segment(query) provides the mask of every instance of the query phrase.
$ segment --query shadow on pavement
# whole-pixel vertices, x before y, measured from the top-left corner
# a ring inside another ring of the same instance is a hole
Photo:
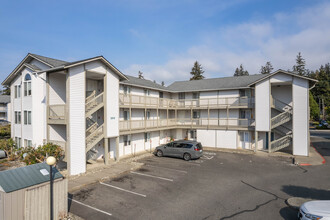
[[[330,191],[326,190],[318,189],[314,188],[310,188],[306,187],[289,185],[286,185],[282,186],[282,191],[291,196],[294,197],[308,198],[316,200],[329,200],[330,198]]]
[[[297,210],[295,210],[289,207],[284,207],[286,208],[282,208],[279,212],[280,214],[283,218],[283,219],[287,220],[291,220],[298,219],[298,214]]]

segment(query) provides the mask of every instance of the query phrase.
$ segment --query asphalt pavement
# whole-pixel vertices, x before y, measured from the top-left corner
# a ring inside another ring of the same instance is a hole
[[[289,158],[262,156],[250,154],[242,154],[206,151],[202,159],[187,162],[180,159],[152,156],[140,160],[144,165],[139,169],[113,179],[107,180],[90,185],[70,195],[69,204],[69,211],[85,219],[297,219],[297,211],[287,206],[285,201],[289,198],[296,197],[311,199],[330,199],[329,181],[330,175],[328,163],[317,166],[295,166]],[[313,145],[324,157],[327,162],[330,158],[330,133],[311,133],[311,140]]]

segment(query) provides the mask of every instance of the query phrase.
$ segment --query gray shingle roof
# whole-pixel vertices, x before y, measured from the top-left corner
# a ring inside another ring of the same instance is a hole
[[[128,79],[121,82],[121,83],[129,85],[138,86],[148,88],[159,90],[166,90],[167,92],[167,87],[161,85],[153,82],[154,81],[144,79],[140,79],[140,78],[127,75],[125,75]]]
[[[45,169],[49,172],[49,167],[50,166],[45,163],[38,163],[40,164],[36,164],[18,168],[9,170],[3,171],[0,172],[0,187],[6,193],[19,190],[22,189],[42,183],[50,181],[49,180],[49,174],[47,175],[43,175],[40,171],[40,170]],[[56,168],[53,168],[53,171],[54,179],[63,178],[63,176],[58,172]]]
[[[167,87],[167,89],[173,92],[182,92],[210,90],[221,90],[232,89],[243,88],[248,87],[248,85],[266,76],[262,74],[255,74],[257,75],[243,76],[233,77],[213,78],[200,80],[186,81],[178,81],[173,83]]]
[[[64,65],[68,63],[68,62],[65,61],[52,58],[46,57],[39,55],[35,54],[31,54],[31,56],[33,56],[52,66],[52,67],[56,67]]]
[[[37,66],[32,64],[26,63],[24,65],[34,71],[37,71],[42,70]]]
[[[10,95],[0,95],[0,103],[10,103]]]

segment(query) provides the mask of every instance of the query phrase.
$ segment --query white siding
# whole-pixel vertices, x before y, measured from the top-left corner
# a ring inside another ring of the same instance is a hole
[[[264,80],[264,81],[257,83],[255,89],[256,89],[255,96],[255,106],[256,130],[259,131],[269,131],[270,127],[270,103],[269,96],[270,90],[269,86],[270,86],[269,80]]]
[[[70,138],[69,136],[70,148],[70,175],[75,175],[86,172],[86,154],[85,150],[86,146],[85,141],[85,82],[85,73],[82,65],[77,67],[69,68],[69,88],[69,115],[70,119],[69,130]]]
[[[216,132],[217,136],[216,139],[217,145],[215,146],[219,148],[223,148],[236,149],[237,147],[237,131],[221,130],[217,130]]]
[[[292,105],[292,86],[290,85],[281,85],[277,86],[273,86],[271,87],[271,91],[272,97],[283,102],[287,104]]]
[[[50,73],[49,76],[49,105],[64,104],[65,104],[66,100],[66,76],[65,74],[55,73]]]
[[[217,134],[215,130],[197,130],[197,141],[200,142],[201,142],[202,146],[207,147],[216,147],[216,136]]]
[[[292,82],[292,76],[290,75],[285,74],[281,73],[277,74],[271,77],[270,80],[271,83],[277,83],[288,82]]]
[[[107,72],[107,78],[106,83],[107,87],[106,89],[107,93],[106,98],[107,96],[106,104],[107,110],[106,115],[107,127],[106,132],[107,130],[107,137],[114,137],[119,136],[119,80],[118,76],[109,70]]]
[[[294,77],[292,89],[293,99],[293,154],[295,155],[308,156],[309,150],[308,136],[309,128],[308,121],[309,117],[308,112],[309,96],[308,81],[304,79]]]

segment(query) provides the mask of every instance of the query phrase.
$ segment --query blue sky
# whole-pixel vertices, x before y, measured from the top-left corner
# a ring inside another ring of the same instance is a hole
[[[2,0],[0,10],[0,80],[2,81],[29,52],[70,61],[101,55],[105,57],[125,74],[136,75],[139,70],[143,72],[146,78],[159,82],[164,81],[168,84],[173,81],[190,79],[189,73],[194,61],[198,60],[204,68],[206,77],[232,76],[235,68],[242,64],[252,74],[258,73],[261,65],[271,60],[275,69],[290,69],[294,65],[296,53],[301,52],[307,63],[307,68],[316,69],[322,64],[330,62],[330,2],[314,0],[279,0],[275,1],[253,0],[133,0],[112,1],[108,0],[50,1],[22,1]]]

